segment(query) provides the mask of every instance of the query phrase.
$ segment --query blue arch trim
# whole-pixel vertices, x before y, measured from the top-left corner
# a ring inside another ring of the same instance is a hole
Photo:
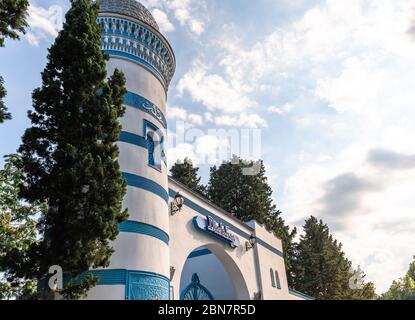
[[[150,192],[160,197],[168,204],[169,199],[169,195],[165,189],[162,186],[151,180],[140,176],[124,172],[122,174],[124,179],[126,180],[128,185],[132,187],[139,188]]]
[[[119,138],[119,141],[122,142],[131,144],[147,149],[147,142],[145,138],[141,136],[128,132],[122,131]]]
[[[198,257],[212,254],[212,252],[208,249],[200,249],[202,250],[193,251],[188,257],[188,259],[194,258]]]
[[[140,222],[136,221],[128,220],[122,223],[121,223],[119,228],[120,232],[131,233],[133,233],[145,235],[156,238],[162,241],[168,245],[170,240],[168,234],[162,230],[154,226]]]
[[[198,205],[192,201],[185,197],[184,198],[184,205],[185,205],[194,210],[200,214],[205,216],[209,215],[217,221],[228,227],[232,231],[242,237],[248,240],[251,235],[247,233],[219,217],[210,211]],[[261,239],[257,238],[257,244],[258,244],[266,248],[272,252],[283,258],[283,252],[272,246]],[[169,196],[174,198],[177,192],[172,189],[169,189]]]
[[[289,289],[289,293],[292,295],[302,298],[306,300],[314,300],[316,299],[312,297],[303,293],[293,290],[294,289]]]

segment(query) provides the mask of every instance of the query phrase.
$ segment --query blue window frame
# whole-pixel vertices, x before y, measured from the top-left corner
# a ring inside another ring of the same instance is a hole
[[[148,164],[153,168],[161,172],[161,163],[164,162],[167,166],[167,162],[164,149],[164,136],[162,131],[154,124],[148,120],[144,119],[144,137],[146,137],[147,146],[148,152]]]

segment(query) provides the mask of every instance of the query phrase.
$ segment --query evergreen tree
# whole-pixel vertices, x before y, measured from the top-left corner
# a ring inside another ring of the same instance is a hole
[[[0,75],[0,123],[2,123],[6,120],[12,119],[11,118],[11,114],[7,112],[7,108],[3,100],[6,95],[6,91],[4,87],[4,81],[2,77]]]
[[[358,275],[359,286],[353,287],[353,277],[355,277],[355,273],[352,269],[352,263],[345,257],[345,253],[342,250],[342,244],[337,242],[330,233],[328,226],[314,217],[310,217],[305,223],[303,227],[304,233],[301,235],[300,240],[296,247],[296,253],[293,262],[293,283],[295,289],[321,300],[360,299],[373,299],[376,297],[372,283],[364,283],[364,274]]]
[[[200,182],[201,178],[198,176],[198,172],[199,168],[193,166],[192,160],[186,157],[183,162],[179,161],[179,160],[174,164],[170,170],[171,174],[174,179],[188,187],[194,191],[202,195],[205,195],[206,188]]]
[[[410,265],[408,271],[404,277],[396,281],[394,281],[388,291],[383,294],[381,298],[384,300],[415,300],[415,255],[413,260]]]
[[[0,3],[0,47],[4,47],[5,43],[5,38],[19,39],[19,33],[24,33],[25,29],[27,25],[26,19],[29,2],[28,0],[2,0]],[[6,91],[4,87],[4,80],[0,75],[0,123],[5,121],[11,119],[11,114],[7,112],[7,109],[5,105],[3,100],[6,95]]]
[[[42,279],[46,277],[50,266],[59,265],[71,280],[92,268],[107,267],[113,250],[109,243],[116,238],[119,231],[119,224],[127,218],[127,212],[122,210],[122,199],[126,189],[126,184],[122,177],[117,159],[119,152],[116,142],[119,136],[121,128],[118,119],[124,112],[123,99],[125,92],[125,77],[118,70],[106,81],[106,62],[108,58],[100,49],[100,28],[96,21],[98,16],[98,5],[90,0],[72,0],[63,28],[49,50],[48,63],[42,74],[42,86],[33,92],[33,111],[28,112],[33,126],[25,131],[19,151],[22,155],[22,164],[21,168],[24,173],[24,182],[21,188],[21,196],[30,203],[48,201],[48,211],[40,217],[40,231],[44,237],[40,243],[31,246],[27,263],[18,270],[14,270],[17,277],[22,274],[26,277]],[[73,299],[86,295],[88,290],[97,283],[98,279],[89,276],[79,284],[75,280],[67,283],[62,293],[65,298]],[[45,287],[44,298],[49,298],[50,292]]]
[[[27,16],[27,11],[29,4],[29,0],[2,0],[0,3],[0,47],[4,47],[5,38],[19,39],[19,33],[24,33],[25,29],[27,26],[26,18]]]
[[[28,204],[19,199],[19,194],[22,178],[22,173],[18,168],[21,158],[17,155],[6,156],[6,163],[4,169],[0,170],[0,272],[4,273],[3,279],[0,278],[0,300],[4,299],[19,298],[28,298],[34,294],[36,287],[36,281],[32,279],[17,278],[9,275],[10,270],[19,268],[27,256],[27,252],[30,246],[37,243],[37,223],[36,216],[46,211],[46,205],[41,203]]]
[[[281,213],[272,202],[272,190],[267,181],[265,174],[265,167],[262,161],[259,162],[257,174],[251,175],[244,174],[244,170],[254,166],[253,162],[244,161],[235,157],[232,161],[225,162],[218,167],[215,166],[210,169],[210,178],[207,191],[208,198],[214,203],[243,221],[255,220],[260,223],[282,240],[283,244],[285,261],[287,270],[289,285],[291,285],[291,259],[293,252],[293,240],[296,234],[296,229],[290,230],[281,217]]]

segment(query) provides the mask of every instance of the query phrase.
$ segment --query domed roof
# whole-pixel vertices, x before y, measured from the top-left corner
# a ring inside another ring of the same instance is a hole
[[[142,4],[135,0],[98,0],[98,2],[100,7],[99,12],[108,12],[115,13],[131,17],[139,20],[154,28],[159,31],[159,27],[157,23],[151,13]]]

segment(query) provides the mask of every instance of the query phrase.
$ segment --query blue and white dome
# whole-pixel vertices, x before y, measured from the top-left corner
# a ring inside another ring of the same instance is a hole
[[[152,15],[147,8],[145,8],[142,4],[135,0],[98,0],[100,7],[100,13],[115,13],[134,18],[140,21],[145,23],[150,26],[159,31],[159,27],[157,23]]]
[[[170,83],[175,71],[176,65],[174,53],[168,41],[162,34],[154,18],[149,11],[140,3],[135,0],[96,0],[99,5],[99,17],[97,21],[101,25],[102,43],[101,48],[111,56],[116,56],[132,60],[148,70],[162,83],[167,92]]]

